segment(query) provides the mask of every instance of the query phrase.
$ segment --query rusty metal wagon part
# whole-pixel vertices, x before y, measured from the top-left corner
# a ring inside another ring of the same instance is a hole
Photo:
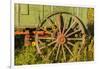
[[[44,36],[40,36],[37,34],[36,33],[35,38],[37,53],[43,56],[43,58],[48,59],[50,59],[51,56],[53,56],[53,58],[55,61],[59,60],[59,56],[62,56],[63,62],[66,62],[67,61],[67,57],[66,54],[68,54],[72,56],[73,58],[74,56],[74,55],[72,51],[72,49],[75,45],[76,42],[80,42],[81,46],[78,53],[80,52],[81,49],[82,51],[82,46],[86,45],[85,44],[85,37],[84,37],[86,33],[86,31],[85,27],[83,23],[78,17],[66,12],[58,12],[54,13],[45,18],[39,26],[38,28],[40,28],[36,31],[39,31],[41,29],[43,31],[49,33],[45,35],[47,36],[42,37]],[[50,49],[49,51],[44,51],[47,50]]]

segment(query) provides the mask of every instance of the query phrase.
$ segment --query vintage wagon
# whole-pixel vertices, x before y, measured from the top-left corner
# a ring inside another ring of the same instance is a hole
[[[80,44],[78,51],[79,54],[80,52],[85,45],[85,39],[86,41],[87,32],[89,35],[89,30],[87,30],[88,28],[87,24],[92,22],[89,22],[93,20],[93,16],[92,14],[90,14],[89,10],[93,9],[91,8],[73,7],[56,6],[40,5],[22,4],[15,4],[15,46],[16,48],[22,45],[23,46],[32,46],[33,43],[35,48],[36,46],[37,53],[41,55],[41,57],[45,57],[48,58],[52,55],[54,56],[55,60],[58,60],[60,54],[61,55],[62,55],[65,62],[66,60],[66,53],[71,55],[73,57],[74,55],[72,51],[72,49],[75,45],[75,43],[79,42]],[[50,49],[49,53],[46,55],[45,55],[47,49]],[[92,16],[91,18],[87,17],[89,16]],[[55,52],[56,54],[56,55],[54,54]],[[59,53],[61,52],[62,54]],[[45,50],[45,53],[44,52]]]

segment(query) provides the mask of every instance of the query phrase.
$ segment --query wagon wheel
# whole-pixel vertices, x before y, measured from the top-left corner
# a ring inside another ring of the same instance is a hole
[[[83,33],[84,35],[85,31],[84,29],[85,29],[84,25],[83,25],[81,20],[77,17],[70,14],[71,13],[63,12],[59,12],[55,13],[51,15],[44,19],[45,20],[41,23],[40,28],[41,29],[48,34],[44,35],[45,36],[38,36],[38,38],[36,38],[37,45],[36,45],[38,49],[38,52],[42,53],[42,55],[44,55],[45,60],[46,58],[50,60],[52,60],[52,62],[64,62],[68,61],[69,57],[68,59],[67,55],[73,56],[71,57],[74,57],[73,48],[74,47],[76,42],[85,43],[83,42],[84,40]],[[81,50],[82,47],[81,46],[79,50]]]

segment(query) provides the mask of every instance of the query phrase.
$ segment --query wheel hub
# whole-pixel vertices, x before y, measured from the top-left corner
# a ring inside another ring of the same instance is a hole
[[[61,34],[57,36],[57,40],[58,44],[64,44],[65,43],[65,39],[64,34]]]

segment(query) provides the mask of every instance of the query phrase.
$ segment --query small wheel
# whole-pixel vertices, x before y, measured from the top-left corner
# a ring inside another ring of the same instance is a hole
[[[75,48],[75,43],[78,42],[82,43],[84,41],[83,38],[83,34],[85,34],[85,28],[82,22],[78,17],[74,16],[69,13],[65,12],[59,12],[52,14],[46,18],[44,20],[41,24],[40,27],[41,30],[49,34],[45,34],[44,36],[38,36],[38,39],[36,35],[36,41],[39,52],[43,53],[41,54],[44,55],[45,59],[51,60],[53,62],[51,63],[56,62],[64,62],[68,61],[69,58],[67,56],[69,55],[73,57],[74,57],[73,48],[74,46]],[[80,49],[82,48],[81,46]]]

